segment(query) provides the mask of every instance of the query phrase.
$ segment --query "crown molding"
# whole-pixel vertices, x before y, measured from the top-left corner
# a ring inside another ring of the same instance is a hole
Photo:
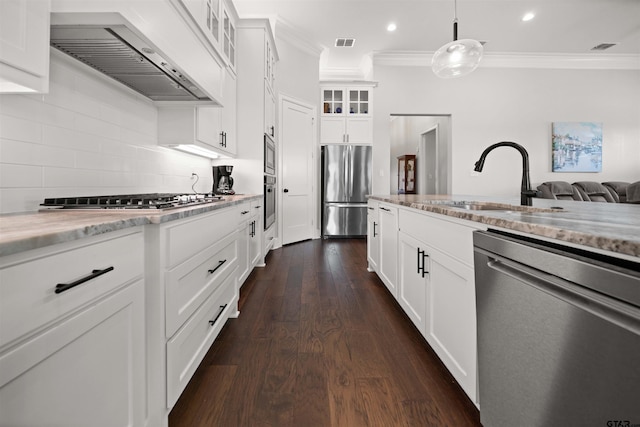
[[[626,54],[627,55],[615,54],[536,54],[513,53],[485,53],[479,67],[484,68],[515,68],[580,69],[640,70],[640,55]],[[430,66],[434,52],[383,51],[373,52],[373,63],[377,65],[398,66]]]
[[[318,58],[324,49],[320,44],[316,43],[309,38],[308,38],[307,34],[294,25],[285,20],[277,17],[275,24],[275,30],[274,32],[276,37],[297,48]]]

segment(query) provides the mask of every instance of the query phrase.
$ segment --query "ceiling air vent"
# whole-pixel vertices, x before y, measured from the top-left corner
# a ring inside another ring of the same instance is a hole
[[[595,46],[590,49],[592,51],[603,51],[612,47],[616,45],[618,43],[601,43]]]
[[[353,47],[355,43],[355,39],[353,38],[338,38],[337,40],[336,38],[335,46],[338,47]]]

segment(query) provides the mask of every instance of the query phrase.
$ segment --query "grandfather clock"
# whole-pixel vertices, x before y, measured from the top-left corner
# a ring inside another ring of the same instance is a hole
[[[416,155],[403,155],[397,157],[398,161],[398,194],[416,194]]]

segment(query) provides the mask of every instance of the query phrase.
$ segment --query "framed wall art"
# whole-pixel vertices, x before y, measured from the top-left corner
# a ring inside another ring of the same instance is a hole
[[[594,122],[552,122],[552,172],[601,172],[602,166],[602,123]]]

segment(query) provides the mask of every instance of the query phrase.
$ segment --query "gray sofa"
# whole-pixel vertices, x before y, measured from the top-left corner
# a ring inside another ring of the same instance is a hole
[[[580,181],[570,184],[564,181],[549,181],[543,183],[537,187],[538,193],[538,197],[559,200],[570,200],[600,202],[613,203],[640,203],[640,181],[632,183],[617,181],[612,181],[600,183],[592,181]]]

